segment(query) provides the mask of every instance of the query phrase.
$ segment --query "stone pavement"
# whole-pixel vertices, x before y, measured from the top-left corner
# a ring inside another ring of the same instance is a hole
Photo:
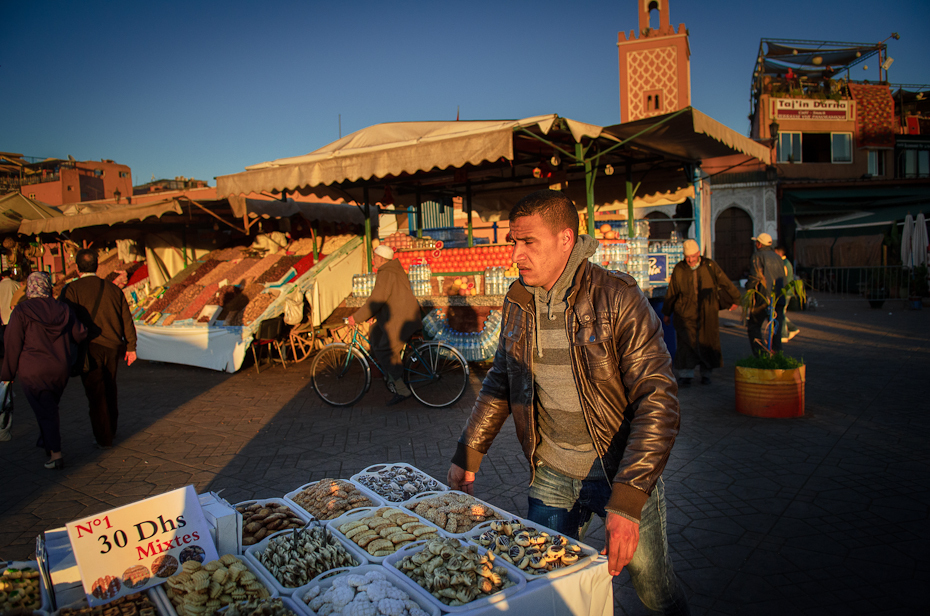
[[[734,315],[725,315],[722,340],[726,364],[710,386],[694,385],[681,391],[682,429],[666,471],[670,550],[695,614],[741,614],[924,613],[925,584],[930,580],[928,429],[927,375],[930,371],[930,310],[904,311],[902,302],[887,302],[883,310],[869,310],[862,299],[851,303],[823,301],[817,312],[790,313],[802,333],[785,348],[808,363],[807,414],[802,419],[768,420],[741,416],[733,410],[732,362],[748,353],[748,342]],[[250,364],[234,375],[181,366],[140,362],[120,374],[122,415],[117,446],[109,451],[94,450],[83,394],[77,381],[68,386],[61,408],[66,470],[59,472],[44,470],[42,452],[32,446],[38,431],[24,396],[18,395],[13,440],[0,445],[0,556],[14,560],[31,556],[36,534],[78,518],[191,483],[199,490],[220,490],[230,502],[281,495],[305,483],[325,477],[347,477],[373,463],[406,461],[443,480],[459,432],[479,387],[481,374],[474,374],[472,388],[453,409],[429,410],[412,401],[385,408],[389,395],[379,380],[357,408],[335,409],[322,404],[308,385],[309,362],[256,373]],[[476,495],[517,514],[525,513],[528,469],[508,424],[482,466]],[[615,582],[615,613],[632,616],[645,614],[624,572]],[[595,522],[587,542],[602,547],[603,525]]]

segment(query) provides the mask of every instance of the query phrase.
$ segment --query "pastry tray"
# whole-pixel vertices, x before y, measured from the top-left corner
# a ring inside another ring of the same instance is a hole
[[[377,557],[370,554],[363,548],[343,534],[339,529],[341,525],[367,517],[372,513],[382,507],[366,507],[353,510],[331,521],[331,523],[328,527],[330,531],[340,539],[344,543],[348,543],[357,547],[365,553],[368,561],[372,563],[382,563],[385,557]],[[387,505],[381,506],[396,509],[416,518],[424,524],[436,530],[438,535],[444,537],[451,537],[452,535],[439,528],[434,524],[428,521],[411,511],[398,504],[396,505]]]
[[[303,609],[306,616],[313,616],[317,613],[310,609],[308,605],[304,603],[302,598],[311,588],[319,586],[322,594],[338,579],[353,574],[364,575],[372,570],[383,573],[389,582],[405,593],[430,616],[440,616],[442,611],[426,598],[427,592],[415,584],[416,588],[411,588],[408,580],[401,579],[406,577],[395,569],[378,565],[369,564],[358,567],[335,569],[322,574],[306,585],[299,587],[291,598],[293,602]]]
[[[315,518],[313,514],[305,509],[293,499],[304,490],[320,482],[318,481],[305,484],[286,494],[283,499],[287,505],[297,509],[305,515]],[[368,489],[350,480],[342,480],[356,487],[363,495],[367,497],[373,502],[374,506],[381,506],[386,504],[384,500],[376,494]],[[331,520],[317,519],[320,523],[327,525]]]
[[[30,561],[13,561],[7,562],[4,566],[0,567],[0,571],[7,569],[24,569],[29,568],[40,574],[36,579],[39,583],[40,598],[41,600],[39,609],[32,612],[46,615],[51,613],[51,602],[49,597],[49,593],[44,580],[42,576],[38,561],[32,560]]]
[[[466,494],[463,492],[452,490],[447,491],[440,491],[424,493],[412,500],[402,503],[402,507],[407,509],[419,517],[429,520],[414,511],[415,506],[420,502],[435,496],[454,494]],[[466,495],[497,513],[500,519],[507,520],[514,518],[513,515],[498,507],[494,506],[487,502],[470,495]],[[471,530],[461,533],[452,533],[440,527],[448,537],[464,538]],[[438,526],[438,524],[431,522],[434,526]]]
[[[243,501],[231,506],[238,511],[238,507],[245,505],[250,505],[254,503],[264,506],[268,504],[283,505],[287,506],[296,516],[305,522],[305,526],[315,518],[306,511],[293,503],[285,501],[283,498],[268,498],[266,499],[254,499]],[[274,531],[270,534],[274,534],[280,531]],[[243,520],[243,529],[245,524]],[[242,546],[245,548],[250,546]]]
[[[378,495],[387,504],[392,506],[402,504],[410,501],[428,492],[433,492],[448,491],[450,488],[423,471],[407,463],[384,463],[370,466],[352,476],[350,480],[354,483],[362,486]],[[362,482],[360,478],[376,475],[379,471],[392,471],[395,469],[400,469],[417,474],[436,483],[437,487],[432,488],[415,493],[406,498],[398,501],[392,500],[388,496],[382,495]]]

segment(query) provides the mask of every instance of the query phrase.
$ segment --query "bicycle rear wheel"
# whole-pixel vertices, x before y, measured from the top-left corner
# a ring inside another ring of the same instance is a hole
[[[323,348],[314,358],[311,365],[311,378],[314,389],[325,403],[335,406],[349,406],[355,403],[368,391],[371,380],[371,374],[366,361],[358,351],[343,343],[334,343]]]
[[[467,364],[459,352],[452,347],[441,342],[429,341],[418,345],[410,349],[404,360],[404,380],[415,397],[424,404],[431,407],[444,407],[455,403],[463,394],[467,385],[469,372]]]

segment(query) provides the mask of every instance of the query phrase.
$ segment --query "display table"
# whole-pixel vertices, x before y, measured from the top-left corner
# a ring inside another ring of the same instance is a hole
[[[242,328],[197,326],[187,327],[155,327],[136,323],[138,359],[196,366],[232,373],[240,368],[252,337],[243,340]]]

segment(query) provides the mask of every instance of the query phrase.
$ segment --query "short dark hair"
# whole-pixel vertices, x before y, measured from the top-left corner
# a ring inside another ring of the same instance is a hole
[[[525,196],[510,210],[508,219],[511,223],[519,218],[538,214],[555,234],[565,229],[571,229],[575,237],[577,237],[579,225],[579,217],[574,204],[564,193],[555,190],[543,189]]]
[[[98,260],[96,250],[82,249],[77,252],[75,256],[75,260],[79,272],[84,273],[96,273],[98,266]]]

